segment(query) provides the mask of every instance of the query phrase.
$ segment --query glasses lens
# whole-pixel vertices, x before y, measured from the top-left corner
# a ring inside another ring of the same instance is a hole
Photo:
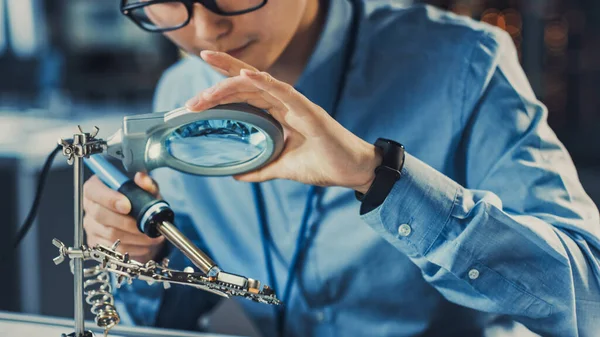
[[[266,135],[250,124],[232,120],[204,120],[184,125],[173,132],[166,138],[165,145],[168,151],[174,158],[193,165],[207,167],[228,167],[248,162],[264,152],[267,145]]]
[[[136,1],[138,3],[145,4],[141,7],[131,9],[130,12],[136,21],[147,29],[152,30],[156,30],[174,28],[182,26],[188,19],[188,12],[184,4],[178,1],[157,3],[152,1]]]
[[[264,4],[265,0],[215,0],[216,4],[220,10],[226,13],[234,13],[247,11],[255,9],[259,7]]]

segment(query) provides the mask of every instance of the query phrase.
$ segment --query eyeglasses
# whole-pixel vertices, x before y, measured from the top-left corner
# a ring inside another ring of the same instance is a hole
[[[239,15],[251,12],[261,8],[267,3],[267,0],[121,0],[121,12],[132,20],[141,28],[147,31],[154,32],[163,32],[175,30],[183,27],[189,23],[193,14],[193,7],[194,3],[198,3],[202,5],[211,12],[223,16],[232,16]]]

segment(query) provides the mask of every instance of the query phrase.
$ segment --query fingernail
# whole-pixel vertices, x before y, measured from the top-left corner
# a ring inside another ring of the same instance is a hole
[[[198,97],[196,96],[187,101],[185,105],[187,106],[185,107],[192,107],[196,105],[199,101]]]
[[[205,50],[200,53],[201,58],[206,59],[208,57],[209,57],[213,56],[217,54],[217,52],[209,50]]]
[[[148,176],[143,180],[146,182],[144,182],[147,187],[152,187],[153,189],[154,185],[154,181]]]
[[[260,74],[256,71],[245,69],[243,69],[242,72],[246,75],[252,77],[256,77]]]
[[[129,207],[130,209],[129,202],[127,199],[121,199],[117,201],[116,206],[117,210],[122,213],[126,213],[129,212]]]

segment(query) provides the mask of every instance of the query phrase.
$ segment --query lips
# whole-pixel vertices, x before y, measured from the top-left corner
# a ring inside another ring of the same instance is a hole
[[[246,43],[240,47],[232,49],[230,49],[224,52],[226,53],[233,57],[238,58],[242,55],[245,50],[252,44],[252,42],[248,42]]]

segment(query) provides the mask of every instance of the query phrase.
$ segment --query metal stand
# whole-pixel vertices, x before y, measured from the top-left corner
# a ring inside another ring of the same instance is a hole
[[[151,283],[160,282],[167,288],[171,283],[190,286],[226,297],[239,296],[261,303],[280,305],[281,301],[277,299],[273,290],[268,285],[263,285],[261,290],[259,281],[222,271],[211,260],[168,221],[162,221],[157,230],[193,261],[199,261],[197,265],[202,269],[202,273],[196,273],[192,267],[188,267],[181,271],[168,268],[168,260],[158,265],[153,259],[144,264],[130,259],[127,253],[122,254],[116,251],[119,240],[111,247],[99,245],[90,248],[83,245],[83,214],[82,205],[83,183],[83,159],[107,151],[107,141],[95,138],[98,132],[97,126],[92,133],[84,133],[79,126],[79,133],[75,133],[72,140],[59,139],[59,144],[63,146],[63,155],[68,158],[68,163],[74,166],[74,247],[66,247],[59,239],[54,239],[53,243],[59,250],[59,255],[53,259],[57,265],[63,262],[68,256],[71,260],[74,277],[75,321],[75,331],[63,337],[94,337],[93,332],[84,330],[84,295],[87,295],[85,301],[92,306],[91,310],[96,316],[95,320],[99,327],[103,327],[105,336],[120,320],[112,299],[108,272],[116,275],[117,287],[125,281],[130,282],[135,278]],[[83,260],[95,260],[101,264],[93,268],[83,269]],[[92,278],[84,282],[84,277]]]
[[[63,334],[63,336],[84,337],[90,337],[94,336],[93,332],[85,330],[84,322],[83,291],[83,261],[85,248],[83,245],[83,211],[82,206],[83,202],[82,198],[83,192],[83,158],[95,153],[101,153],[105,146],[103,141],[94,140],[99,130],[96,126],[92,134],[83,132],[80,126],[78,126],[79,133],[75,133],[72,140],[59,139],[59,144],[63,146],[63,155],[68,158],[68,163],[73,165],[74,173],[74,247],[68,248],[73,260],[74,288],[74,305],[75,311],[74,315],[75,327],[75,331],[68,335]],[[62,255],[54,259],[54,263],[59,264],[65,259]]]

